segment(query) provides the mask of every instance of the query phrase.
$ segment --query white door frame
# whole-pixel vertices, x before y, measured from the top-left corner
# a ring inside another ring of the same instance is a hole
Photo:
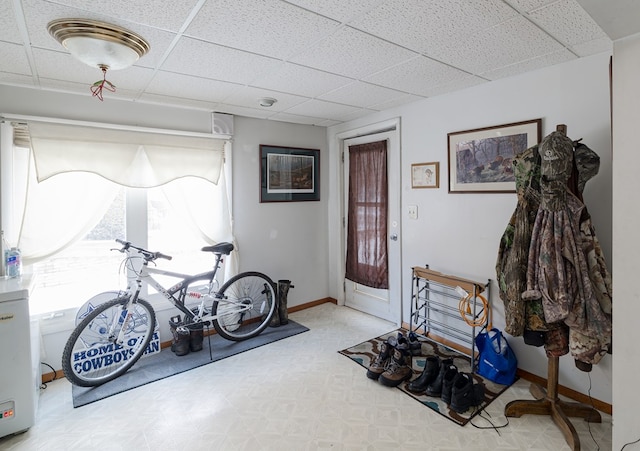
[[[398,248],[398,256],[397,263],[393,265],[389,261],[389,297],[394,301],[392,321],[397,325],[401,326],[403,309],[402,294],[402,251],[401,216],[401,168],[400,133],[400,118],[395,118],[390,120],[365,126],[336,134],[335,137],[337,146],[338,160],[341,160],[341,156],[344,146],[344,141],[361,136],[372,135],[383,132],[392,132],[389,137],[390,143],[389,150],[394,149],[396,153],[389,159],[388,174],[388,185],[394,184],[397,188],[397,212],[389,212],[389,234],[397,234],[398,240],[393,242]],[[340,181],[339,208],[339,221],[340,225],[339,242],[339,273],[335,275],[340,286],[339,291],[338,304],[343,306],[345,302],[344,283],[345,279],[346,233],[342,216],[345,210],[345,195],[346,183],[343,176],[344,170],[340,162],[337,177]]]

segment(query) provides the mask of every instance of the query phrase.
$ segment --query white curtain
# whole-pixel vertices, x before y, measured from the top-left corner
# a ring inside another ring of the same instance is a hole
[[[34,154],[38,181],[43,181],[57,174],[73,172],[83,172],[94,173],[123,186],[145,188],[160,186],[182,177],[199,177],[217,184],[224,156],[224,140],[197,136],[182,136],[141,131],[102,128],[91,126],[61,124],[33,121],[28,124],[32,147]]]
[[[224,241],[234,242],[227,182],[223,169],[224,141],[215,139],[214,148],[198,148],[192,139],[182,141],[174,136],[144,134],[144,142],[139,140],[133,145],[123,141],[136,138],[135,133],[98,129],[91,131],[81,127],[74,131],[75,126],[37,123],[34,128],[30,122],[31,141],[33,152],[14,146],[14,173],[24,186],[16,191],[24,199],[18,242],[25,264],[32,264],[51,256],[84,237],[100,220],[117,194],[120,185],[147,188],[161,186],[170,204],[207,243],[213,244]],[[237,273],[237,257],[232,255],[225,266],[227,276]],[[206,193],[206,205],[193,199],[203,199],[202,193]],[[103,135],[107,141],[101,142]],[[189,195],[196,192],[200,195]]]

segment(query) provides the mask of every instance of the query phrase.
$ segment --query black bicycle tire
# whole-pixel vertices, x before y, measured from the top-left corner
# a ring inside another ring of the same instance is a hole
[[[149,315],[149,330],[151,331],[145,338],[143,343],[133,355],[129,357],[125,363],[113,372],[98,378],[92,379],[83,378],[78,376],[73,369],[72,356],[76,343],[84,331],[98,315],[115,306],[120,305],[124,302],[124,298],[117,298],[106,302],[98,306],[81,321],[79,325],[74,328],[64,348],[62,358],[62,368],[65,376],[72,384],[83,387],[92,387],[100,385],[115,379],[123,374],[131,368],[141,357],[148,346],[152,338],[156,323],[155,312],[150,303],[142,299],[138,299],[137,303],[146,309]]]
[[[260,323],[256,328],[247,333],[239,334],[234,334],[230,332],[220,323],[220,319],[217,318],[213,320],[213,325],[216,332],[224,338],[233,341],[243,341],[255,337],[264,331],[269,324],[274,314],[277,307],[277,303],[276,292],[273,281],[266,275],[262,273],[253,271],[249,271],[238,274],[227,281],[219,290],[217,296],[212,305],[212,314],[217,316],[219,303],[219,297],[224,297],[227,290],[237,282],[244,278],[252,277],[256,277],[264,279],[265,283],[270,287],[272,300],[269,310],[266,314],[261,314],[259,320],[255,317],[255,321]]]

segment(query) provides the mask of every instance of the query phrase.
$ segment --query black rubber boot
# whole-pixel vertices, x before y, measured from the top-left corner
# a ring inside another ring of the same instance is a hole
[[[180,314],[169,319],[170,329],[173,337],[171,349],[176,355],[181,356],[188,354],[190,351],[190,334],[188,330],[182,327],[184,323],[181,320]]]
[[[199,351],[203,349],[203,323],[194,324],[187,326],[190,332],[189,341],[189,348],[191,352],[195,352]]]
[[[280,325],[279,305],[278,284],[274,283],[273,286],[276,298],[276,299],[272,301],[276,304],[275,306],[274,313],[270,322],[269,326],[272,327],[279,327]]]
[[[441,398],[448,406],[451,402],[452,393],[452,389],[456,376],[457,378],[458,372],[457,367],[452,365],[450,368],[445,371],[442,384],[442,389]]]
[[[440,369],[440,360],[438,356],[430,356],[426,358],[425,367],[420,376],[407,384],[407,390],[417,394],[425,392],[429,384],[430,384],[435,380],[439,373]]]
[[[459,413],[463,413],[471,407],[479,406],[484,401],[484,386],[474,382],[473,376],[471,374],[463,373],[458,373],[454,380],[452,390],[450,406],[452,410]]]
[[[280,325],[284,325],[288,323],[288,319],[287,300],[288,292],[290,288],[294,288],[290,280],[278,280],[278,289],[277,293],[278,305],[278,313]]]

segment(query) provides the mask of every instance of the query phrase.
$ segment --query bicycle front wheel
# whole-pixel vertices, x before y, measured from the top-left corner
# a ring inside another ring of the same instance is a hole
[[[73,331],[64,348],[62,359],[62,368],[67,379],[73,384],[85,387],[96,386],[117,378],[133,366],[146,350],[154,332],[156,322],[154,310],[147,301],[140,299],[126,311],[126,298],[118,298],[106,302],[98,306],[85,317]],[[124,342],[120,344],[114,343],[123,327],[127,327],[124,331]],[[130,312],[129,320],[125,321]]]
[[[216,331],[224,338],[234,341],[242,341],[258,335],[268,326],[275,311],[276,305],[276,296],[273,283],[269,277],[259,272],[245,272],[235,276],[225,283],[220,290],[213,304],[212,312],[215,317],[213,324]]]

